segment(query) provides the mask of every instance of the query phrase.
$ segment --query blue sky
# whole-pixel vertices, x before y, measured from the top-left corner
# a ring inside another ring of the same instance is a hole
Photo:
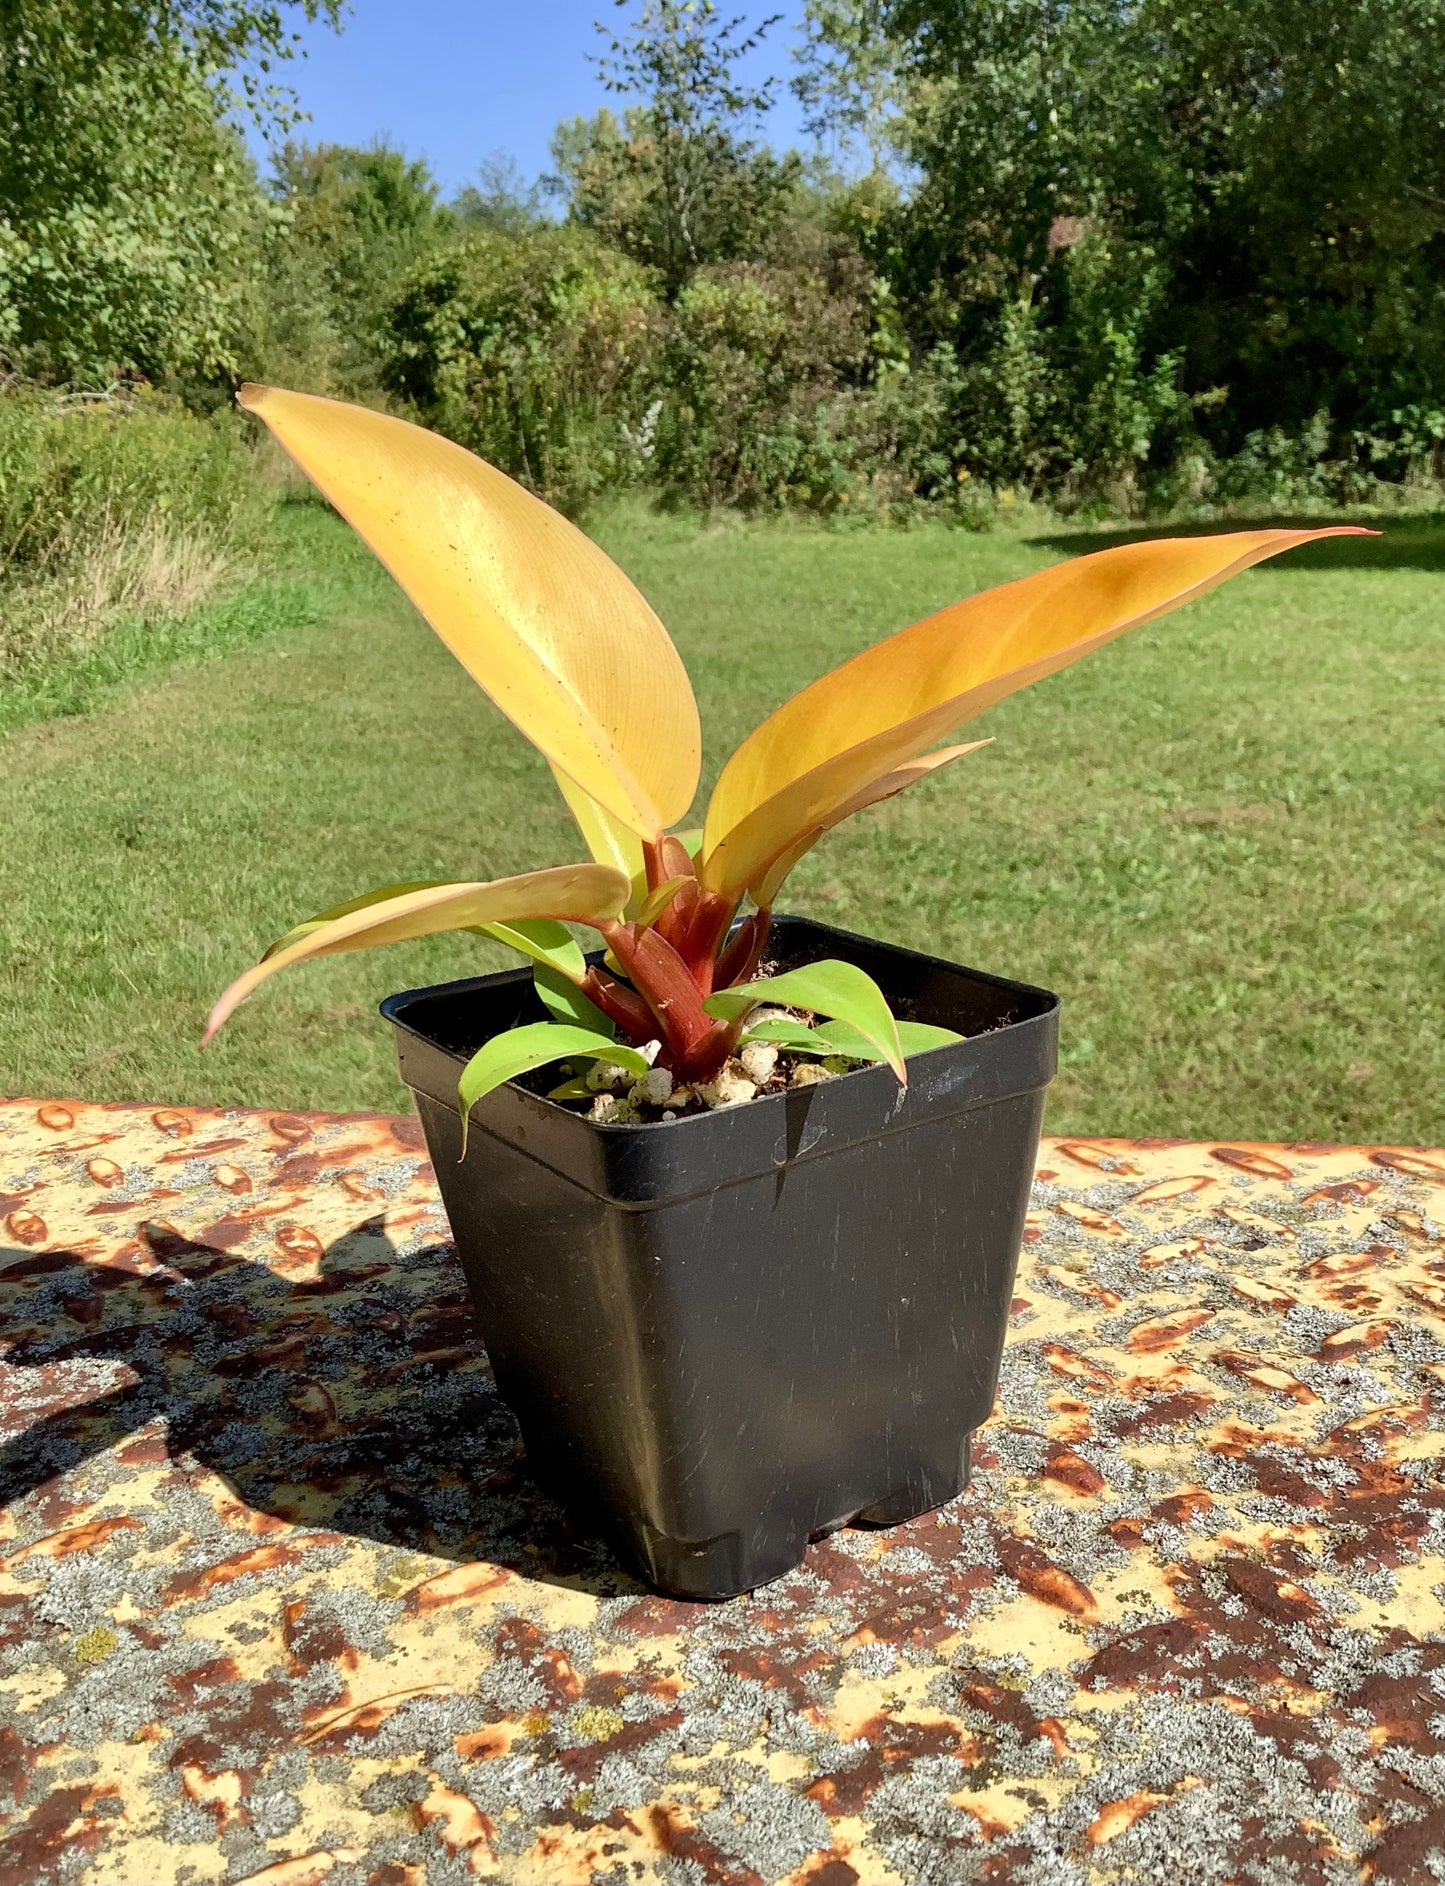
[[[356,0],[340,36],[314,27],[305,33],[306,55],[285,74],[312,119],[296,133],[309,140],[365,144],[380,135],[429,161],[447,193],[474,177],[480,160],[494,153],[507,153],[527,180],[549,168],[548,145],[553,126],[563,117],[592,112],[609,101],[587,56],[604,46],[593,20],[628,17],[608,0]],[[767,5],[739,2],[731,8],[755,20],[775,11],[785,16],[747,68],[750,76],[791,75],[803,0],[773,0]],[[763,135],[779,147],[802,140],[798,105],[784,86]]]

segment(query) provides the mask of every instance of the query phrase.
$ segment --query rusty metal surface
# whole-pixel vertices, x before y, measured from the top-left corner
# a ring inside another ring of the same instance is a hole
[[[27,1103],[0,1105],[5,1508],[0,1549],[0,1886],[261,1880],[273,1886],[455,1886],[474,1877],[533,1883],[903,1882],[1431,1882],[1445,1875],[1445,1154],[1392,1149],[1045,1142],[996,1416],[980,1439],[976,1486],[943,1511],[887,1533],[845,1531],[813,1546],[801,1571],[747,1599],[707,1609],[648,1596],[532,1488],[478,1346],[414,1121]]]

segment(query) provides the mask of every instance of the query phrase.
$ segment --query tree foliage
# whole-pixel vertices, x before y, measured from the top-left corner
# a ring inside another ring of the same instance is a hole
[[[1130,397],[1111,433],[1119,451],[1153,407],[1166,427],[1180,418],[1162,387],[1172,377],[1216,451],[1232,453],[1266,427],[1296,433],[1327,412],[1334,451],[1380,453],[1445,404],[1445,4],[1430,0],[1066,0],[813,0],[812,96],[821,115],[851,126],[886,78],[895,148],[919,177],[879,246],[920,341],[949,340],[967,361],[1001,364],[1025,324],[1050,375],[1074,376],[1076,409],[1112,358],[1116,380],[1132,352],[1142,400]],[[1075,429],[1074,454],[1097,463],[1100,411]],[[1057,472],[1070,454],[1048,449],[1047,427],[1035,433]]]
[[[335,15],[340,0],[284,0],[258,6],[247,0],[0,0],[0,349],[26,368],[64,379],[97,381],[126,370],[155,378],[170,373],[223,371],[230,363],[266,225],[251,164],[225,113],[237,104],[269,126],[286,121],[287,96],[270,74],[294,49],[290,18]]]

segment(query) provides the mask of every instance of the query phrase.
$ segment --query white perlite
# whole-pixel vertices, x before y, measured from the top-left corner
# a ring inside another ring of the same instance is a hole
[[[714,1109],[739,1104],[753,1098],[757,1092],[756,1083],[743,1072],[737,1062],[730,1060],[711,1083],[699,1084],[695,1090],[707,1106]]]
[[[794,1087],[804,1087],[822,1083],[834,1077],[832,1071],[826,1067],[815,1062],[799,1062],[792,1072],[790,1084]]]
[[[774,1044],[760,1041],[750,1043],[743,1047],[738,1057],[745,1075],[760,1087],[767,1082],[775,1070],[778,1058],[778,1047]]]
[[[635,1077],[630,1071],[623,1070],[618,1064],[603,1060],[594,1061],[585,1076],[585,1084],[592,1092],[605,1093],[612,1091],[622,1083],[624,1075],[629,1086]]]

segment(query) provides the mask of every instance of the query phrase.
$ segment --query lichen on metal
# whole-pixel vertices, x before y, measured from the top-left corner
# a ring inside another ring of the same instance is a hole
[[[1445,1865],[1445,1154],[1395,1148],[1045,1141],[995,1415],[977,1440],[975,1485],[952,1505],[893,1531],[843,1531],[813,1545],[801,1571],[742,1600],[706,1608],[648,1595],[534,1487],[481,1351],[415,1124],[403,1119],[28,1102],[0,1105],[0,1302],[4,1302],[4,1511],[0,1540],[0,1886],[264,1880],[270,1886],[444,1886],[477,1876],[520,1886],[1049,1882],[1257,1880],[1416,1886]]]

